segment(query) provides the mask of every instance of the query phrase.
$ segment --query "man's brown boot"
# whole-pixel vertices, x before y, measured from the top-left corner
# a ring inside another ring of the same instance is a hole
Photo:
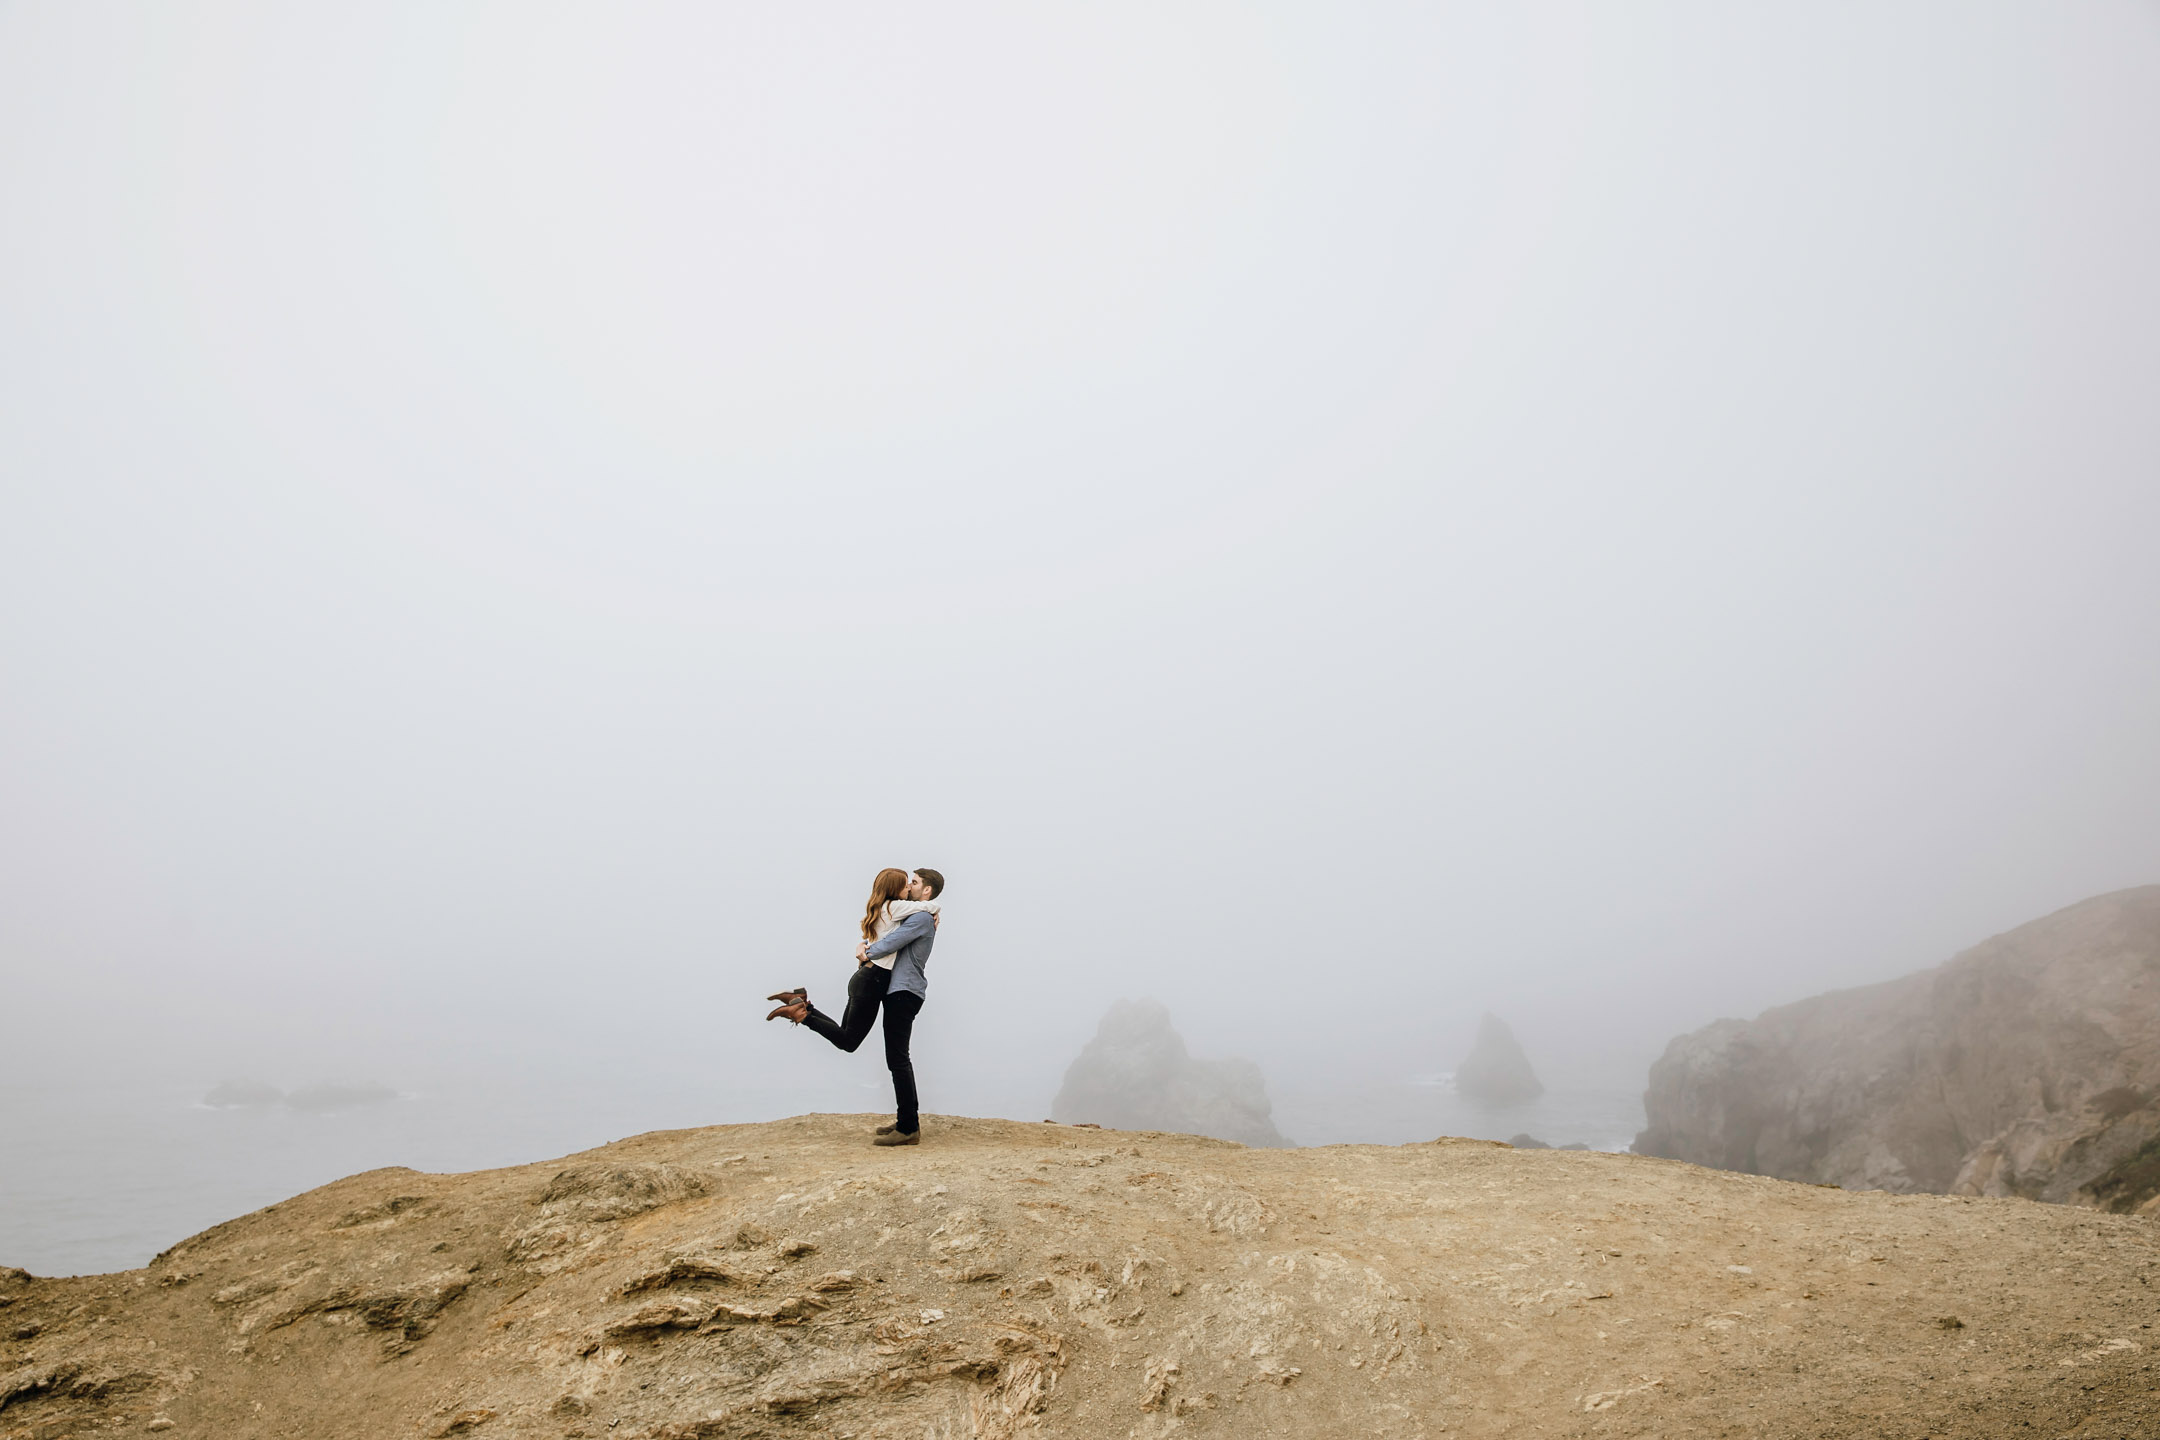
[[[792,989],[774,993],[766,997],[770,1001],[780,1002],[788,1004],[807,1002],[807,990],[802,987],[796,987]]]
[[[896,1129],[888,1127],[875,1136],[873,1143],[878,1146],[918,1145],[920,1141],[920,1131],[910,1132],[900,1132]]]
[[[809,1007],[807,1000],[777,1007],[768,1014],[767,1020],[784,1017],[796,1024],[800,1024],[809,1017]]]

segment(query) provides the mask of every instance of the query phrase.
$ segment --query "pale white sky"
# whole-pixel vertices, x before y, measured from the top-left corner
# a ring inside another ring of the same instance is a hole
[[[940,866],[954,886],[921,1032],[929,1104],[1032,1114],[1111,998],[1156,994],[1201,1053],[1248,1053],[1278,1076],[1339,1064],[1445,1069],[1494,1007],[1547,1069],[1636,1075],[1670,1036],[1712,1018],[1913,969],[2066,902],[2160,877],[2160,12],[2145,4],[1647,5],[156,5],[0,3],[0,964],[17,1063],[99,1051],[117,1063],[290,1080],[497,1061],[663,1066],[710,1079],[721,1119],[730,1076],[814,1062],[755,1001],[782,982],[838,988],[866,881],[881,864]]]

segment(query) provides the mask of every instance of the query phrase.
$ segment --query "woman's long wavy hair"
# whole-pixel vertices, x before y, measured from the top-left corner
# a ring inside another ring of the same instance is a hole
[[[876,923],[887,903],[900,897],[909,882],[909,871],[887,868],[879,872],[875,878],[861,925],[862,936],[867,942],[877,939]]]

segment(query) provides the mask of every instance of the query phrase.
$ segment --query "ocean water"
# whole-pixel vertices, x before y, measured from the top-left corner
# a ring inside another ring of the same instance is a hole
[[[822,1094],[736,1092],[717,1105],[704,1097],[589,1086],[436,1087],[400,1092],[398,1098],[324,1112],[275,1105],[217,1108],[202,1104],[202,1084],[137,1083],[71,1088],[0,1087],[0,1262],[42,1274],[96,1273],[139,1266],[162,1249],[215,1224],[350,1174],[392,1165],[433,1172],[467,1171],[542,1161],[645,1131],[762,1118],[813,1108],[867,1110],[879,1103],[868,1095]]]
[[[1347,1143],[1400,1144],[1451,1136],[1507,1141],[1524,1134],[1553,1146],[1576,1144],[1599,1151],[1626,1152],[1645,1123],[1640,1082],[1555,1084],[1536,1100],[1498,1107],[1470,1100],[1455,1092],[1450,1074],[1440,1072],[1333,1086],[1322,1084],[1286,1090],[1274,1098],[1274,1123],[1285,1137],[1303,1146]]]
[[[867,1063],[808,1084],[797,1074],[773,1083],[718,1087],[596,1082],[446,1083],[401,1091],[396,1098],[323,1113],[274,1104],[219,1109],[202,1103],[208,1087],[197,1083],[135,1081],[71,1087],[0,1085],[0,1262],[42,1274],[96,1273],[140,1266],[159,1251],[205,1228],[347,1175],[388,1165],[448,1173],[537,1162],[651,1130],[760,1120],[807,1112],[876,1112],[891,1104],[883,1074]],[[1276,1127],[1296,1144],[1403,1143],[1453,1135],[1504,1140],[1524,1132],[1548,1143],[1624,1151],[1643,1122],[1638,1086],[1558,1086],[1526,1105],[1486,1108],[1456,1095],[1445,1074],[1272,1084]],[[1031,1102],[1010,1118],[1041,1120],[1047,1098]]]

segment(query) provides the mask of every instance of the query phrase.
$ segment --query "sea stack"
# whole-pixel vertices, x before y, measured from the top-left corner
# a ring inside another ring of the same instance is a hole
[[[202,1104],[212,1108],[233,1108],[267,1106],[281,1104],[285,1099],[283,1092],[263,1082],[249,1079],[223,1081],[205,1095]]]
[[[1069,1067],[1051,1112],[1058,1122],[1202,1135],[1254,1146],[1282,1146],[1290,1143],[1274,1128],[1264,1078],[1258,1066],[1247,1059],[1193,1059],[1164,1006],[1153,1000],[1119,1000],[1107,1011],[1095,1035]]]
[[[1505,1022],[1489,1012],[1484,1015],[1471,1054],[1456,1068],[1455,1083],[1458,1093],[1473,1100],[1494,1104],[1515,1104],[1535,1099],[1545,1091],[1522,1049]]]

